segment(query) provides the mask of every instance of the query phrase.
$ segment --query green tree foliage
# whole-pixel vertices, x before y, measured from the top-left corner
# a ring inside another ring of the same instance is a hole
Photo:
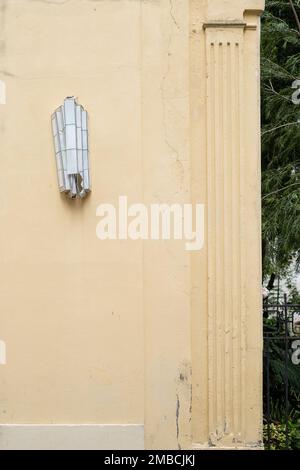
[[[262,19],[262,49],[261,53],[262,95],[262,194],[263,266],[264,276],[275,272],[277,281],[283,274],[290,291],[290,301],[299,305],[299,293],[294,286],[294,265],[300,264],[300,122],[300,104],[296,105],[292,100],[293,89],[291,84],[300,79],[300,0],[266,0],[266,10]],[[269,406],[270,424],[264,426],[264,441],[269,443],[271,449],[300,449],[300,366],[293,364],[290,358],[290,349],[287,363],[286,358],[285,341],[279,338],[284,338],[285,328],[273,315],[264,319],[264,333],[271,336],[270,341],[264,345],[264,403],[265,419],[267,415],[267,393],[269,389],[270,397]],[[287,408],[284,400],[286,379],[288,384],[289,399]],[[270,385],[267,391],[266,372],[268,368]],[[286,419],[288,419],[287,436],[286,435]],[[290,348],[292,337],[287,341]],[[265,355],[268,348],[269,356]]]
[[[300,105],[295,105],[292,101],[292,84],[296,79],[300,79],[300,0],[267,0],[265,12],[262,19],[262,49],[261,53],[262,93],[262,202],[263,218],[262,222],[263,238],[263,267],[264,275],[274,272],[281,275],[294,259],[299,265],[300,259],[300,122]]]

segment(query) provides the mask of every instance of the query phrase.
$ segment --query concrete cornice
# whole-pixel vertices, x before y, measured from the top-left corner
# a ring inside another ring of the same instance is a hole
[[[208,22],[203,24],[203,28],[204,30],[213,28],[218,29],[225,29],[229,28],[230,29],[234,28],[248,30],[255,30],[257,29],[257,25],[253,24],[248,24],[243,22],[229,21],[216,21],[214,22]]]
[[[243,23],[245,15],[247,14],[260,16],[263,12],[265,7],[265,0],[208,0],[206,7],[206,23],[209,23],[218,21],[226,23],[228,22],[235,23]]]

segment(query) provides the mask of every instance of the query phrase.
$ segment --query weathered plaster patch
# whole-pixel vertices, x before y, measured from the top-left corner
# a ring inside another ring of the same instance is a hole
[[[191,379],[192,375],[191,365],[188,360],[184,360],[180,366],[178,375],[177,379],[176,396],[176,411],[175,415],[176,423],[176,434],[178,449],[185,448],[187,444],[188,435],[189,431],[188,430],[187,423],[191,423],[192,403],[192,383]]]

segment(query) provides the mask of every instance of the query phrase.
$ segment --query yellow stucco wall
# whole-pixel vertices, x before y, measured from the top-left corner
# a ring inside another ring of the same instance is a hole
[[[0,367],[0,424],[144,424],[146,448],[185,448],[218,445],[225,447],[255,445],[260,441],[261,386],[259,146],[259,17],[264,4],[261,0],[210,1],[198,0],[51,0],[0,0],[0,79],[5,85],[5,104],[0,104],[1,218],[0,245],[0,337],[7,345],[7,364]],[[186,252],[183,241],[97,240],[96,233],[96,208],[103,201],[117,205],[119,195],[127,195],[129,203],[205,203],[207,216],[205,248],[199,253]],[[92,192],[85,201],[70,201],[58,192],[50,120],[51,113],[69,95],[75,95],[89,113],[89,127]],[[240,47],[233,61],[210,62],[211,44],[224,44]],[[233,108],[230,126],[226,128],[226,114]],[[227,103],[221,101],[227,89]],[[233,150],[235,140],[240,144]]]
[[[1,333],[7,344],[7,366],[1,369],[1,422],[43,423],[88,422],[115,423],[143,421],[143,347],[142,260],[140,243],[100,242],[95,236],[97,204],[106,200],[113,202],[120,192],[131,198],[141,199],[140,110],[140,31],[138,2],[112,2],[36,2],[2,2],[2,40],[1,73],[6,83],[6,104],[1,111],[1,143],[3,196],[1,200],[1,303]],[[82,204],[67,200],[58,193],[50,120],[50,116],[66,95],[77,95],[88,111],[90,120],[90,143],[93,192]]]

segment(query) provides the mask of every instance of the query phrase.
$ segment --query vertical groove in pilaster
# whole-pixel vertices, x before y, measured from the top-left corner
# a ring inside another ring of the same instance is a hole
[[[224,86],[223,71],[224,67],[223,58],[223,43],[217,43],[217,55],[215,63],[217,81],[216,92],[216,114],[217,118],[216,141],[216,147],[217,151],[215,156],[216,166],[216,239],[216,297],[217,309],[216,313],[217,329],[217,406],[218,410],[217,421],[217,433],[219,437],[223,434],[225,425],[224,406],[224,395],[225,391],[224,372],[224,279],[223,271],[224,263],[224,251],[223,247],[224,243],[224,149],[224,127],[223,116]]]
[[[231,176],[232,158],[232,151],[231,140],[232,130],[231,107],[231,55],[230,57],[231,47],[230,43],[226,42],[223,48],[224,65],[224,85],[227,91],[223,95],[224,104],[223,109],[224,132],[223,136],[224,148],[224,212],[225,216],[224,225],[224,268],[223,272],[224,280],[224,306],[225,310],[224,327],[225,342],[224,349],[224,356],[225,360],[224,369],[225,397],[224,395],[225,411],[225,415],[224,432],[226,433],[232,428],[232,390],[231,369],[232,343],[230,340],[231,329],[232,295],[230,282],[232,277],[227,274],[232,271],[231,260],[232,246],[231,242],[232,224],[231,196],[232,180]]]
[[[246,428],[245,418],[246,382],[246,327],[247,321],[246,314],[247,310],[246,293],[246,261],[247,255],[245,251],[245,243],[241,242],[247,239],[243,233],[246,226],[249,222],[245,217],[245,208],[247,207],[245,189],[246,186],[245,181],[247,170],[245,155],[245,117],[244,112],[245,108],[244,97],[244,85],[245,81],[244,76],[243,50],[241,44],[238,49],[238,66],[239,74],[238,78],[239,84],[238,89],[239,103],[238,108],[239,114],[239,152],[240,174],[240,204],[239,211],[240,215],[239,232],[239,248],[240,266],[241,270],[240,275],[240,280],[241,284],[240,289],[241,294],[240,313],[240,386],[240,427],[241,437],[245,436]]]
[[[241,201],[240,194],[240,160],[241,156],[240,149],[240,142],[241,138],[240,131],[240,121],[241,117],[240,108],[240,69],[239,62],[240,48],[239,43],[234,43],[233,48],[234,95],[233,107],[235,116],[234,119],[234,125],[235,133],[232,134],[234,141],[234,152],[232,157],[233,167],[233,184],[232,188],[233,210],[233,215],[234,219],[233,226],[233,237],[232,246],[236,248],[231,252],[235,258],[233,261],[233,274],[234,280],[232,290],[233,295],[236,297],[235,306],[233,313],[233,356],[232,360],[233,376],[233,392],[234,402],[237,406],[234,407],[234,425],[233,432],[238,440],[241,436],[241,413],[242,409],[241,396],[241,333],[240,329],[241,309],[241,267],[240,218],[240,205]]]
[[[243,79],[242,46],[243,32],[238,36],[227,31],[211,31],[207,29],[206,34],[207,85],[207,173],[208,253],[208,361],[209,381],[208,385],[209,439],[212,445],[217,445],[219,441],[237,442],[243,440],[245,387],[245,306],[244,289],[245,275],[242,260],[244,256],[241,252],[242,196],[243,177],[242,168],[244,138],[242,121]]]
[[[210,196],[207,201],[208,225],[208,235],[209,239],[208,248],[208,325],[208,356],[209,360],[208,369],[208,407],[209,435],[215,429],[216,423],[216,409],[217,403],[214,399],[215,395],[217,371],[216,364],[216,306],[215,302],[216,298],[212,291],[214,285],[216,281],[215,265],[216,255],[216,231],[211,229],[216,226],[215,215],[215,198],[216,194],[215,189],[215,131],[216,127],[215,116],[215,95],[214,91],[215,87],[215,50],[214,43],[207,45],[207,60],[208,70],[207,91],[207,138],[208,142],[207,155],[208,164],[207,169],[208,173],[207,178],[207,191]]]

